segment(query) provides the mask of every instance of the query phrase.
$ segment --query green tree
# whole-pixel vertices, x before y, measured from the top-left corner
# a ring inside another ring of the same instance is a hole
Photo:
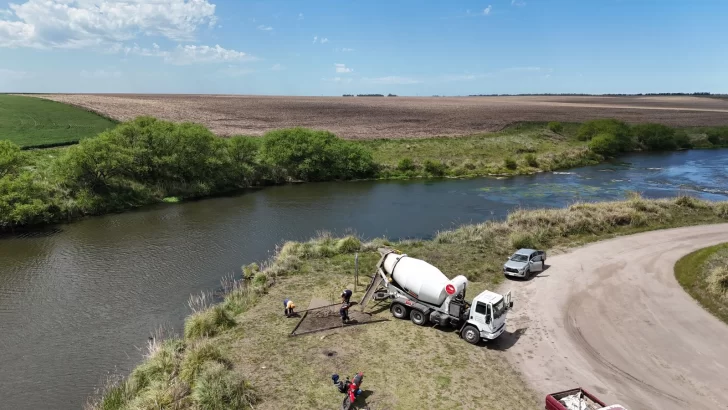
[[[585,122],[579,129],[577,133],[577,139],[584,141],[588,141],[600,134],[611,134],[617,142],[618,148],[620,152],[626,152],[632,150],[634,145],[629,125],[621,121],[613,119],[599,119]]]
[[[678,146],[675,137],[675,131],[673,128],[660,124],[640,124],[632,127],[632,133],[636,138],[638,143],[646,150],[656,151],[675,150]]]
[[[6,140],[0,140],[0,178],[4,177],[5,175],[14,174],[25,164],[25,158],[19,147],[15,144]]]
[[[399,163],[398,161],[397,169],[402,172],[410,172],[415,170],[416,166],[412,160],[412,159],[406,157],[401,159],[400,159]]]
[[[40,181],[34,173],[26,171],[16,175],[6,175],[0,179],[0,227],[7,228],[51,221],[58,208],[54,204],[51,190]]]
[[[589,149],[595,153],[606,157],[613,156],[617,155],[621,151],[620,147],[620,143],[614,135],[606,133],[602,133],[595,136],[589,141]]]
[[[376,172],[376,167],[371,151],[354,143],[340,139],[330,132],[312,130],[301,128],[294,128],[268,132],[263,138],[260,153],[260,162],[269,168],[271,180],[278,181],[290,179],[304,181],[322,181],[327,180],[360,178],[372,176]]]
[[[693,143],[685,130],[680,129],[675,131],[674,139],[676,144],[678,148],[689,149],[693,147]]]

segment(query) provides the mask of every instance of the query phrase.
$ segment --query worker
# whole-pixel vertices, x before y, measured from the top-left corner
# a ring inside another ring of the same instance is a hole
[[[348,310],[350,305],[346,302],[344,302],[341,307],[339,312],[342,319],[342,323],[345,324],[349,322]]]
[[[292,300],[288,299],[285,299],[283,303],[284,303],[284,312],[286,317],[290,317],[294,315],[294,311],[295,305]]]
[[[350,299],[352,295],[352,291],[348,289],[346,289],[341,293],[342,303],[346,303],[348,304],[350,303]]]

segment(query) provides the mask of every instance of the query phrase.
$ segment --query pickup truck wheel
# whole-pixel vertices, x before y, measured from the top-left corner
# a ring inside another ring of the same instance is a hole
[[[396,303],[391,306],[391,312],[394,317],[399,319],[403,319],[407,318],[408,314],[408,309],[404,306],[402,304]]]
[[[412,310],[410,313],[410,318],[413,323],[419,326],[423,326],[426,324],[427,320],[426,316],[421,312],[417,310]]]
[[[479,343],[480,339],[479,331],[473,326],[469,325],[464,328],[462,332],[462,336],[468,343],[475,344]]]

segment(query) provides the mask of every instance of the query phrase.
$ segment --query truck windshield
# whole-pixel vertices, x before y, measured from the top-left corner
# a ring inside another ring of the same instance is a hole
[[[502,316],[506,309],[505,310],[505,305],[504,298],[501,298],[498,302],[493,304],[493,316],[496,320]]]
[[[528,261],[528,256],[526,255],[518,254],[514,254],[511,258],[512,261],[519,262],[524,262]]]

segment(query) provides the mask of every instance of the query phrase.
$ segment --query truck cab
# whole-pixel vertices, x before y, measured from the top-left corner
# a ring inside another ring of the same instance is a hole
[[[505,295],[501,295],[497,293],[485,290],[474,298],[471,305],[464,325],[461,330],[461,336],[468,342],[472,344],[478,344],[482,339],[491,340],[496,339],[505,331],[506,313],[513,305],[510,291]]]

